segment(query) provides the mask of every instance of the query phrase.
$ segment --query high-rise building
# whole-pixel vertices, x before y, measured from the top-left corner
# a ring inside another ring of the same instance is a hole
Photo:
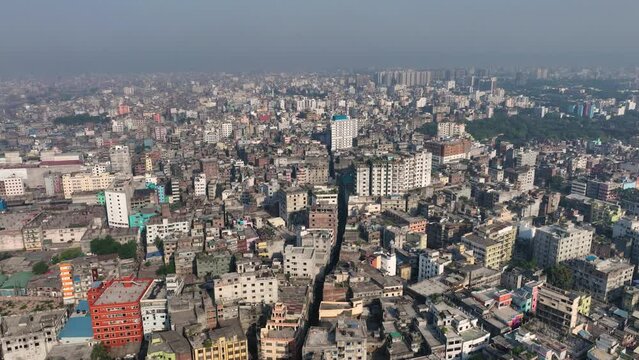
[[[368,196],[381,196],[400,195],[410,190],[429,186],[431,182],[431,154],[425,151],[412,154],[389,155],[371,160],[368,166],[360,164],[356,166],[356,189],[359,195]],[[369,190],[368,194],[365,189]]]
[[[590,253],[594,231],[592,228],[575,226],[572,222],[567,224],[556,224],[537,228],[533,242],[534,246],[534,258],[537,262],[537,265],[542,268],[553,266],[563,261],[580,257],[584,257]]]
[[[233,124],[231,123],[223,123],[221,126],[220,131],[220,135],[222,138],[226,138],[230,137],[233,132]]]
[[[449,122],[439,122],[437,125],[437,136],[440,138],[444,137],[448,137],[463,136],[465,133],[465,126],[463,123]]]
[[[108,226],[112,227],[129,228],[129,216],[132,215],[131,200],[133,194],[133,190],[131,185],[130,180],[121,180],[117,179],[105,192],[105,202],[107,213]]]
[[[512,258],[513,249],[516,237],[516,229],[512,224],[501,222],[497,222],[476,228],[473,233],[462,236],[462,242],[470,251],[472,249],[478,263],[484,267],[496,270],[500,270],[509,263]]]
[[[299,188],[289,188],[285,189],[280,189],[276,195],[279,205],[279,216],[286,221],[287,225],[291,223],[296,223],[300,221],[300,219],[296,219],[301,212],[305,211],[308,204],[308,193],[306,190]]]
[[[536,317],[542,322],[550,326],[567,333],[571,331],[577,324],[578,317],[581,312],[587,314],[589,311],[590,297],[572,292],[563,290],[549,285],[545,285],[539,289],[539,297],[536,310]]]
[[[608,259],[604,260],[600,259],[593,255],[580,259],[573,259],[568,262],[568,266],[572,269],[575,289],[591,294],[595,298],[604,302],[611,302],[621,299],[624,291],[624,287],[630,285],[632,281],[635,266],[624,261]]]
[[[356,180],[355,185],[355,191],[357,195],[366,196],[370,195],[370,181],[371,171],[369,163],[360,163],[355,166],[355,176]]]
[[[504,177],[507,178],[510,183],[514,185],[515,189],[523,192],[532,190],[534,188],[535,168],[528,166],[522,166],[524,167],[513,168],[509,168],[504,171]]]
[[[207,179],[206,174],[202,173],[195,175],[193,182],[194,188],[194,196],[198,197],[202,197],[206,196],[207,184]]]
[[[321,204],[317,205],[313,205],[309,210],[308,223],[309,229],[332,229],[335,233],[337,232],[338,218],[338,209],[336,205],[328,205]]]
[[[357,119],[352,119],[348,116],[344,115],[334,115],[331,120],[330,125],[330,142],[332,151],[351,148],[353,147],[353,139],[357,137],[358,127],[358,123]]]
[[[108,347],[124,346],[130,343],[140,343],[143,338],[143,324],[140,306],[140,301],[147,290],[153,283],[153,279],[145,279],[135,278],[131,276],[101,282],[87,293],[94,338]]]
[[[443,273],[446,265],[450,264],[452,261],[450,256],[446,257],[439,251],[435,250],[427,250],[427,251],[419,255],[418,274],[418,281],[435,277]]]
[[[219,163],[217,159],[213,158],[209,158],[205,159],[201,159],[200,162],[201,171],[205,174],[207,179],[215,179],[218,177],[219,171]]]
[[[294,278],[307,278],[314,279],[319,272],[321,268],[324,264],[320,261],[324,259],[318,259],[318,255],[313,247],[307,247],[287,245],[284,249],[283,256],[283,270],[284,274]]]
[[[151,286],[148,287],[140,300],[140,306],[141,312],[143,333],[146,339],[150,339],[153,332],[157,332],[170,330],[170,325],[168,313],[167,291],[165,281],[155,279]]]
[[[117,145],[111,147],[109,152],[111,164],[111,170],[114,172],[123,174],[127,175],[131,175],[132,173],[131,159],[129,150],[129,146],[123,146]]]
[[[424,146],[432,155],[432,159],[433,163],[442,165],[449,163],[458,162],[466,157],[471,148],[472,143],[466,139],[449,139],[451,140],[433,141],[429,141],[425,142]]]
[[[536,151],[520,149],[514,151],[514,167],[521,167],[526,166],[533,167],[536,165],[536,161],[539,153]]]

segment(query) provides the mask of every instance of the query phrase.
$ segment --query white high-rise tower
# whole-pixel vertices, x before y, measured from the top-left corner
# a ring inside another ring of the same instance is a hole
[[[331,130],[330,134],[331,146],[332,151],[351,148],[353,147],[353,139],[357,137],[358,125],[357,119],[352,119],[348,116],[344,115],[334,115],[331,121]]]

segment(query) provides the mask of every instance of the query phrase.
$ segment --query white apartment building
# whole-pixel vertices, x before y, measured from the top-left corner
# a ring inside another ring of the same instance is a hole
[[[22,179],[16,176],[11,176],[0,180],[0,196],[13,197],[20,196],[24,196],[25,192],[24,184]]]
[[[320,261],[319,265],[316,260],[317,255],[315,249],[312,247],[300,247],[289,245],[287,245],[284,250],[283,255],[283,262],[284,274],[294,278],[307,278],[314,279],[319,271],[319,267],[324,266]]]
[[[461,123],[451,122],[439,122],[437,128],[437,136],[441,138],[446,137],[463,136],[465,133],[465,124]]]
[[[83,192],[89,192],[103,190],[107,189],[115,181],[115,176],[105,172],[92,174],[87,173],[63,174],[62,181],[63,191],[65,198],[70,199],[74,193]]]
[[[534,257],[537,261],[537,265],[542,268],[553,266],[563,261],[580,257],[584,257],[590,253],[592,241],[594,233],[594,229],[585,227],[577,227],[572,222],[564,225],[556,224],[542,227],[537,229],[534,238]]]
[[[426,187],[431,184],[431,179],[432,157],[429,152],[424,151],[413,154],[391,155],[372,160],[369,166],[358,165],[356,169],[356,189],[358,195],[367,196],[381,196],[400,195],[409,190]]]
[[[311,205],[316,205],[320,204],[327,205],[338,205],[338,188],[334,186],[314,185],[311,191]]]
[[[355,190],[357,195],[366,196],[370,196],[370,165],[366,163],[361,163],[356,165],[355,174],[356,181],[355,186]]]
[[[353,148],[353,139],[357,137],[358,127],[358,123],[357,119],[352,119],[348,116],[342,115],[334,115],[331,120],[330,125],[330,132],[331,150],[334,151],[343,149]]]
[[[110,227],[129,228],[129,216],[132,214],[131,203],[132,194],[133,190],[129,180],[125,181],[117,181],[105,191],[105,201],[107,212],[107,219]]]
[[[233,124],[231,123],[225,123],[221,124],[220,132],[220,136],[223,138],[227,138],[230,137],[233,131]]]
[[[140,306],[142,321],[143,331],[145,338],[149,339],[153,332],[158,332],[170,330],[170,324],[168,312],[167,291],[164,281],[158,280],[156,278],[151,286],[149,286],[143,295],[140,301]]]
[[[432,330],[435,336],[445,347],[445,360],[462,360],[467,359],[473,354],[480,352],[484,347],[488,345],[490,338],[490,333],[482,329],[479,325],[478,319],[470,316],[458,309],[442,302],[432,305],[430,311],[434,320],[435,326]]]
[[[234,273],[229,273],[221,275],[219,279],[215,279],[213,288],[215,304],[222,304],[235,302],[254,303],[275,303],[278,299],[278,281],[274,275],[269,271],[260,271],[258,272]]]
[[[195,175],[193,182],[194,186],[194,196],[200,197],[204,197],[206,196],[207,184],[206,174],[202,173]]]
[[[446,266],[452,262],[450,257],[444,257],[440,251],[434,250],[429,250],[419,255],[418,274],[418,281],[420,281],[431,278],[441,275],[444,271]]]
[[[147,234],[147,243],[152,242],[157,238],[162,240],[171,235],[176,234],[188,234],[191,227],[191,221],[186,218],[163,218],[155,217],[157,218],[152,218],[146,226]]]
[[[219,133],[215,130],[206,130],[204,133],[203,138],[204,142],[208,144],[214,144],[218,142],[219,142],[220,138]]]
[[[132,175],[131,159],[129,149],[129,147],[127,146],[116,145],[111,147],[109,153],[111,164],[111,169],[114,173],[118,173],[128,175]]]

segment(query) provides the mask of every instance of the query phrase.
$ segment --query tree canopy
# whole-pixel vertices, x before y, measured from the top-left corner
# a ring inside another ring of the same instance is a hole
[[[573,275],[571,269],[567,266],[562,264],[558,264],[545,270],[548,277],[548,282],[552,285],[564,289],[571,289],[573,285]]]
[[[164,264],[156,271],[156,275],[162,275],[173,274],[176,272],[175,263],[173,259],[171,259],[169,263],[170,264]]]
[[[551,114],[542,119],[532,114],[525,114],[509,117],[504,113],[498,113],[492,118],[467,122],[466,131],[479,141],[496,137],[518,144],[522,144],[530,141],[592,139],[602,139],[613,138],[621,140],[627,140],[639,134],[639,112],[628,112],[627,115],[615,117],[610,120],[606,120],[569,117],[571,118],[560,118]]]
[[[51,261],[54,265],[60,262],[70,260],[84,255],[82,252],[81,248],[70,248],[63,251],[59,254],[54,256]]]
[[[102,238],[98,238],[91,240],[90,247],[92,253],[98,255],[118,254],[119,258],[126,259],[133,258],[136,256],[137,248],[137,243],[134,241],[130,241],[125,244],[121,244],[113,239],[112,237],[108,236]]]
[[[32,272],[37,275],[45,274],[49,270],[49,266],[44,261],[40,261],[35,264],[34,264],[32,268]]]
[[[111,360],[112,358],[109,354],[107,349],[102,343],[98,343],[93,347],[90,358],[92,360]]]
[[[78,114],[76,115],[72,115],[59,117],[54,119],[54,123],[58,125],[82,125],[88,123],[103,123],[108,121],[107,117],[101,116],[92,116],[88,114]]]

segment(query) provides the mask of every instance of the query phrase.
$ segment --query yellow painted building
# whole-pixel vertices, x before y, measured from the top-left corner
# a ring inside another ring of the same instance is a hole
[[[193,353],[193,360],[249,360],[247,338],[238,321],[230,321],[228,322],[222,322],[220,327],[202,333],[189,339],[191,343]]]

